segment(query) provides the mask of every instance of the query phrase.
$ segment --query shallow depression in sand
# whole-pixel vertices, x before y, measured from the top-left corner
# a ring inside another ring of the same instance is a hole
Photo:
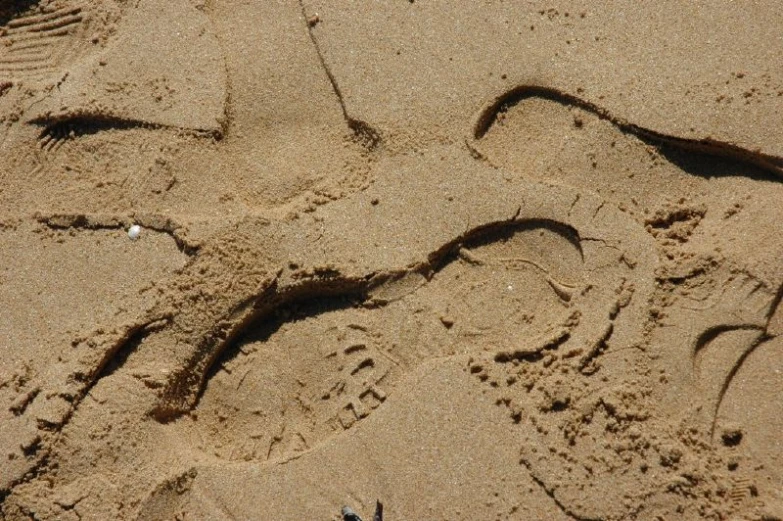
[[[376,309],[363,305],[349,296],[300,302],[278,311],[274,319],[248,332],[209,380],[199,404],[187,420],[172,425],[173,430],[184,430],[200,450],[225,460],[256,460],[279,459],[310,449],[367,417],[389,397],[405,376],[427,360],[482,351],[477,345],[486,345],[492,351],[535,352],[563,330],[576,309],[571,302],[583,288],[581,249],[575,247],[571,233],[560,226],[532,223],[492,233],[464,245],[429,281],[421,278],[419,287],[399,299]]]

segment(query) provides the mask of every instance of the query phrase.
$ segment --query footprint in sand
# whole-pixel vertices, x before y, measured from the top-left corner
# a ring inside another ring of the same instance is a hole
[[[62,2],[53,6],[43,2],[24,10],[6,23],[0,54],[0,79],[5,72],[10,81],[32,83],[32,102],[24,107],[23,121],[43,127],[41,148],[52,149],[54,141],[111,127],[143,126],[183,129],[220,134],[224,117],[225,81],[218,44],[204,14],[184,0],[157,4],[143,0],[134,5],[108,0],[97,2]],[[176,62],[180,72],[175,76],[168,74],[166,67]],[[187,110],[193,105],[199,106],[199,110]]]
[[[644,231],[644,214],[617,210],[611,199],[557,186],[500,180],[499,171],[435,154],[424,167],[419,160],[406,172],[379,180],[368,192],[328,205],[318,215],[321,234],[312,242],[301,222],[286,228],[247,220],[236,225],[241,232],[216,239],[210,254],[194,260],[171,286],[182,307],[160,329],[140,338],[128,364],[94,386],[104,392],[123,375],[149,403],[158,389],[165,414],[174,415],[198,402],[188,415],[159,428],[175,437],[186,437],[210,462],[230,460],[280,461],[312,448],[364,420],[393,396],[413,367],[431,358],[464,355],[471,359],[464,369],[485,383],[497,406],[506,407],[525,438],[520,461],[566,514],[606,515],[583,504],[585,493],[608,498],[614,516],[624,516],[661,488],[661,476],[677,478],[682,460],[696,455],[669,441],[670,421],[655,416],[649,360],[658,354],[654,332],[659,323],[654,252],[662,239]],[[694,366],[693,352],[679,340],[675,347],[688,368]],[[706,223],[689,228],[673,221],[668,228],[687,228],[693,242]],[[442,207],[419,194],[441,194],[447,189]],[[374,216],[399,203],[407,212]],[[629,477],[624,488],[615,486],[618,471]],[[279,259],[276,240],[291,247]],[[100,416],[104,411],[96,405],[83,414]],[[145,356],[162,365],[156,373]],[[433,176],[415,175],[430,167]],[[436,177],[449,164],[448,176]],[[226,347],[224,357],[207,372]]]
[[[148,152],[149,130],[167,131],[174,139],[181,134],[210,138],[223,135],[225,119],[226,79],[219,46],[205,15],[186,0],[158,3],[143,0],[134,4],[109,0],[86,2],[71,0],[52,2],[28,0],[0,10],[0,92],[3,111],[16,114],[18,120],[4,127],[5,135],[0,141],[5,160],[14,166],[7,169],[26,175],[15,182],[26,184],[30,179],[63,167],[68,172],[89,172],[90,180],[75,175],[60,182],[69,189],[84,183],[80,188],[92,192],[108,183],[127,187],[132,180],[108,178],[106,172],[116,171],[128,155],[136,162],[128,165],[130,170],[145,170],[137,165],[153,156],[149,177],[154,176],[155,152]],[[67,155],[56,154],[66,143],[74,147]],[[104,160],[94,159],[92,151],[101,148]],[[171,63],[177,63],[178,75],[170,75]]]
[[[662,266],[656,275],[660,288],[655,321],[658,327],[650,341],[660,352],[670,384],[664,402],[678,401],[686,410],[694,404],[692,393],[697,394],[705,416],[701,423],[709,430],[722,397],[736,369],[764,337],[773,306],[781,290],[775,274],[758,270],[758,266],[778,264],[782,244],[740,210],[761,207],[776,199],[767,193],[781,193],[779,159],[758,156],[749,163],[737,163],[730,158],[743,157],[742,151],[717,144],[710,151],[713,157],[704,154],[707,144],[669,138],[617,120],[600,108],[571,95],[549,88],[532,86],[516,88],[500,96],[478,115],[469,142],[483,157],[499,167],[518,167],[524,178],[555,181],[593,189],[634,218],[656,241]],[[745,331],[747,338],[727,349],[713,349],[721,336],[730,331]],[[774,212],[765,217],[774,228]],[[747,227],[755,227],[757,235],[747,233]],[[734,197],[726,197],[727,189],[737,192]]]
[[[624,369],[623,378],[635,361],[634,343],[641,340],[636,329],[646,315],[647,300],[651,292],[652,265],[643,245],[651,245],[639,227],[633,228],[626,217],[587,194],[552,186],[535,186],[524,196],[527,217],[478,224],[465,235],[435,249],[430,273],[412,270],[361,295],[303,299],[277,309],[274,319],[246,331],[210,374],[203,393],[192,413],[164,426],[171,439],[188,440],[188,445],[198,449],[197,460],[220,467],[226,460],[257,463],[286,461],[318,446],[360,423],[393,398],[408,374],[425,361],[449,356],[468,362],[463,369],[485,383],[497,405],[508,407],[511,417],[526,432],[533,428],[530,419],[539,406],[553,412],[569,406],[568,396],[529,395],[529,384],[545,382],[548,389],[559,389],[557,378],[579,383],[594,375],[603,382],[615,369]],[[531,431],[530,447],[547,448]],[[529,467],[538,480],[539,462],[535,460]]]
[[[508,357],[532,356],[566,341],[579,324],[590,296],[580,242],[572,229],[558,222],[526,221],[481,233],[463,242],[428,279],[419,276],[417,289],[379,306],[378,295],[387,295],[392,288],[380,287],[364,302],[346,297],[314,299],[278,309],[275,320],[249,332],[239,342],[238,350],[222,362],[209,380],[202,397],[187,422],[179,422],[172,428],[185,430],[200,449],[229,460],[260,460],[285,458],[311,448],[363,420],[392,395],[397,385],[418,365],[431,358],[486,351]]]
[[[36,81],[62,72],[61,68],[74,60],[79,53],[76,43],[80,40],[88,41],[86,20],[89,19],[90,6],[78,1],[55,3],[29,1],[9,3],[0,9],[0,84],[6,82],[10,83]]]
[[[410,176],[422,168],[421,161],[394,160],[398,170],[375,184],[371,191],[335,203],[318,212],[326,230],[316,249],[301,242],[310,223],[296,220],[283,227],[247,220],[240,236],[230,229],[172,279],[171,288],[180,305],[177,314],[123,336],[123,343],[76,346],[73,352],[122,360],[90,387],[88,397],[75,412],[53,454],[89,453],[122,473],[136,473],[122,463],[135,459],[140,452],[166,450],[160,435],[189,451],[188,461],[223,464],[227,461],[281,461],[313,448],[364,421],[387,403],[417,364],[441,357],[472,358],[463,368],[497,391],[515,383],[492,376],[492,367],[529,367],[529,361],[551,367],[551,361],[563,358],[572,371],[588,375],[611,370],[613,353],[638,341],[638,332],[628,327],[644,318],[651,287],[650,240],[623,215],[592,195],[556,186],[521,183],[512,187],[467,157],[454,155],[453,167],[442,173],[455,183],[439,209],[425,196],[441,183],[435,176]],[[163,425],[150,418],[142,424],[146,434],[133,451],[120,457],[95,450],[94,443],[107,444],[107,439],[66,435],[86,428],[125,445],[131,432],[113,426],[138,424],[137,417],[163,408],[169,421]],[[51,492],[100,485],[100,476],[86,477],[87,458],[61,472]],[[476,201],[472,186],[480,177],[486,197]],[[293,247],[296,254],[277,257],[277,243]],[[193,402],[190,412],[173,421],[171,414]],[[442,170],[442,153],[431,157],[434,172]],[[147,490],[154,482],[135,480],[134,490]],[[383,195],[386,204],[370,205],[375,193]],[[289,259],[282,269],[274,269],[274,259]],[[366,242],[382,236],[390,239],[375,246]],[[325,268],[320,257],[325,250],[332,262]],[[411,179],[417,189],[400,182],[395,176]],[[199,394],[202,370],[207,382]]]
[[[675,141],[620,122],[598,108],[554,89],[534,87],[514,89],[480,114],[469,143],[477,154],[498,167],[521,165],[526,177],[564,182],[574,186],[592,187],[638,222],[656,242],[660,263],[655,273],[657,289],[650,300],[649,317],[636,325],[647,330],[642,347],[648,372],[606,372],[603,389],[560,376],[563,360],[555,360],[548,369],[494,371],[482,377],[502,381],[509,373],[533,390],[526,399],[540,405],[527,420],[534,425],[522,450],[522,463],[567,512],[579,517],[626,516],[662,493],[646,476],[674,475],[681,467],[697,466],[712,479],[688,485],[691,490],[703,486],[703,495],[716,494],[730,482],[719,463],[707,463],[687,445],[695,442],[681,435],[682,423],[699,443],[715,446],[723,430],[716,424],[718,410],[737,372],[757,348],[772,338],[770,324],[781,293],[778,266],[783,244],[754,222],[734,219],[735,213],[751,203],[763,207],[769,191],[780,195],[780,160],[758,156],[749,164],[731,160],[742,155],[730,147],[714,147],[713,158],[702,154],[706,144]],[[526,407],[515,403],[513,392],[499,398],[521,420]],[[732,207],[725,194],[729,181],[743,198]],[[604,497],[611,508],[591,506],[585,496]],[[615,479],[618,472],[633,477],[627,481]],[[713,508],[718,501],[707,501],[703,508]],[[659,384],[650,381],[650,373],[659,376]],[[749,228],[763,232],[757,235],[746,233]],[[668,193],[669,187],[677,187],[678,193]],[[553,135],[569,126],[572,131]]]

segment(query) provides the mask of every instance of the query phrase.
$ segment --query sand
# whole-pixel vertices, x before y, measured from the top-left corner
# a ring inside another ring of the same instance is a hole
[[[716,520],[783,520],[783,233],[783,39],[783,15],[775,2],[686,4],[682,2],[381,2],[153,0],[27,0],[0,4],[0,437],[0,518],[10,520],[340,519],[345,504],[367,520],[380,499],[385,519]]]

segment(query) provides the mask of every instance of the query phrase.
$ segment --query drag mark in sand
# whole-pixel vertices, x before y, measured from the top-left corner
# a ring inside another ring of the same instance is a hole
[[[341,109],[344,118],[349,128],[353,133],[358,143],[365,147],[369,151],[375,150],[382,141],[382,137],[378,131],[365,121],[355,118],[349,114],[343,95],[336,78],[330,68],[327,64],[317,38],[314,31],[320,20],[317,15],[309,16],[303,0],[299,0],[303,20],[310,39],[316,51],[319,60],[328,78]]]

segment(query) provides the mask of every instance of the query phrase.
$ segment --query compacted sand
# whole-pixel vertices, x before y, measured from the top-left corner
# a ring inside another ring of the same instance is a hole
[[[0,516],[8,520],[337,520],[346,504],[368,519],[378,498],[387,520],[776,520],[783,518],[783,159],[783,13],[776,2],[461,2],[409,1],[26,0],[0,3]],[[142,227],[137,239],[127,236],[132,224]]]

